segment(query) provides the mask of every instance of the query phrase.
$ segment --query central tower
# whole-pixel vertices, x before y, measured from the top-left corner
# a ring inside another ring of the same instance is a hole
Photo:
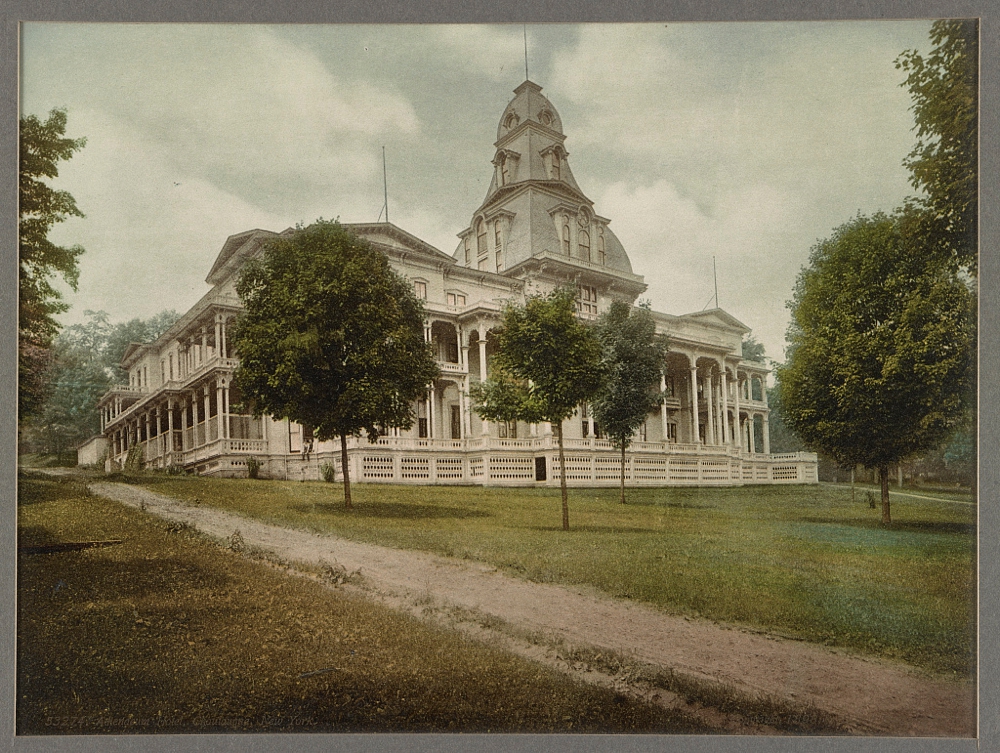
[[[597,295],[605,299],[609,295],[631,301],[646,289],[641,277],[632,273],[631,264],[620,242],[608,226],[609,220],[596,214],[593,202],[583,193],[570,168],[561,118],[538,84],[527,79],[513,91],[515,95],[505,108],[498,123],[492,179],[486,196],[466,229],[458,234],[461,240],[454,256],[460,265],[493,273],[535,279],[543,289],[573,282],[581,286],[589,305],[581,308],[582,314],[597,314]]]

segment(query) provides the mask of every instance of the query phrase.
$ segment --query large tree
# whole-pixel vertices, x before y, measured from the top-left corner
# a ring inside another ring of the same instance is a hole
[[[45,397],[45,375],[48,369],[52,342],[59,328],[54,316],[68,309],[54,285],[52,277],[61,276],[74,291],[78,281],[78,257],[84,252],[81,246],[63,247],[50,241],[47,236],[53,225],[72,216],[83,217],[73,197],[66,191],[53,189],[46,181],[58,177],[58,163],[68,159],[85,144],[85,139],[65,138],[67,118],[65,110],[56,109],[51,111],[47,120],[41,122],[34,114],[20,118],[19,135],[19,319],[18,323],[19,345],[19,414],[23,420],[37,413]]]
[[[914,50],[907,50],[899,56],[895,65],[909,74],[903,85],[909,88],[912,97],[917,143],[903,164],[911,171],[911,185],[924,193],[915,203],[928,210],[920,216],[927,245],[941,256],[974,273],[977,268],[979,27],[977,19],[955,20],[937,20],[931,27],[932,51],[925,57]]]
[[[882,520],[891,523],[888,490],[888,466],[943,441],[962,420],[971,397],[975,307],[973,293],[953,265],[927,258],[917,224],[909,211],[902,210],[893,215],[861,216],[837,229],[831,238],[813,246],[809,266],[800,273],[792,301],[787,364],[776,369],[782,392],[783,415],[790,428],[811,448],[830,455],[842,468],[859,464],[878,470],[882,488]]]
[[[602,369],[604,380],[600,390],[592,402],[595,417],[614,446],[621,450],[620,502],[625,504],[625,473],[626,451],[636,433],[651,412],[663,402],[665,395],[658,387],[667,352],[667,339],[656,332],[656,325],[648,305],[634,308],[617,299],[600,318],[597,325],[597,333],[602,349]]]
[[[576,317],[576,289],[564,286],[545,296],[530,296],[524,306],[512,305],[505,308],[497,337],[498,349],[491,366],[490,378],[484,383],[472,386],[471,394],[477,411],[485,420],[498,421],[522,420],[530,423],[551,422],[556,432],[559,453],[563,530],[569,530],[568,496],[566,482],[563,421],[573,415],[578,405],[591,399],[597,392],[601,383],[601,347],[594,329]]]
[[[234,377],[244,399],[255,415],[268,414],[310,426],[320,441],[340,436],[346,508],[352,508],[346,438],[364,433],[374,443],[388,428],[409,428],[415,418],[411,407],[439,372],[424,336],[424,311],[410,284],[391,269],[386,256],[336,223],[321,220],[289,237],[270,241],[262,256],[247,263],[236,286],[246,310],[237,321],[233,342],[241,362]]]

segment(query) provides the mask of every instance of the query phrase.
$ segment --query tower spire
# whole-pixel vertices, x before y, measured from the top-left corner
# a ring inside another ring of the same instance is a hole
[[[526,22],[523,26],[524,52],[525,72],[525,80],[529,80],[528,69],[528,53],[526,33]]]

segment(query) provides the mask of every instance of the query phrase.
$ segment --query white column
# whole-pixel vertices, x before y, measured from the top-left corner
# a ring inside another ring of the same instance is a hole
[[[481,382],[485,382],[487,378],[486,347],[487,343],[485,333],[480,326],[478,345],[479,349],[479,362],[480,378]],[[481,421],[481,432],[482,436],[489,436],[489,422],[483,418]]]
[[[751,454],[752,453],[756,453],[755,438],[755,418],[753,413],[748,416],[749,444]]]
[[[182,413],[181,417],[182,433],[182,452],[190,449],[187,444],[188,412],[188,408],[190,400],[190,396],[186,396],[182,401],[181,408]]]
[[[219,429],[216,435],[219,439],[226,439],[226,429],[222,422],[225,414],[222,408],[222,379],[215,379],[215,416]]]
[[[664,400],[660,405],[661,421],[661,436],[663,442],[667,442],[667,410],[665,402]],[[660,388],[661,394],[665,393],[666,385],[665,373],[661,371]]]
[[[712,445],[716,444],[715,438],[716,428],[714,421],[712,380],[711,371],[703,380],[707,415],[706,416],[706,444]]]
[[[201,327],[201,343],[199,353],[199,365],[203,365],[206,361],[207,347],[207,331],[205,327]]]
[[[770,453],[769,432],[769,416],[765,413],[763,416],[763,429],[762,433],[763,443],[763,451],[766,455]]]
[[[208,428],[210,409],[210,392],[207,382],[203,389],[204,414],[203,429],[204,438],[206,444],[208,441],[209,432]]]
[[[727,375],[724,365],[721,374],[722,407],[723,423],[723,431],[722,444],[732,444],[732,437],[728,418],[729,412]]]
[[[226,319],[224,317],[221,324],[221,341],[222,345],[221,350],[221,357],[228,357],[228,352]]]
[[[428,435],[429,439],[433,439],[435,435],[435,389],[432,383],[429,391],[428,412]]]
[[[219,358],[221,357],[221,316],[217,314],[215,318],[215,324],[214,357]]]
[[[695,365],[690,368],[690,380],[691,398],[690,402],[691,414],[692,436],[691,441],[694,445],[700,443],[698,398],[697,366]]]
[[[735,416],[734,425],[735,429],[734,438],[734,444],[738,438],[738,449],[743,450],[742,433],[742,428],[740,422],[740,385],[738,369],[734,370],[735,386],[735,399],[734,412]]]
[[[165,451],[172,454],[174,445],[174,438],[173,434],[174,430],[174,414],[173,401],[168,398],[167,407],[167,415],[168,437]]]

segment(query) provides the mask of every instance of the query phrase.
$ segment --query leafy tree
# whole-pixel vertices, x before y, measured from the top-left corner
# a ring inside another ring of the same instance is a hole
[[[85,144],[85,139],[65,139],[67,118],[65,110],[54,109],[44,123],[33,115],[20,118],[19,137],[19,321],[19,415],[24,419],[36,414],[44,401],[46,371],[50,363],[50,348],[59,328],[54,316],[68,309],[52,282],[52,277],[59,274],[75,291],[78,281],[78,257],[84,252],[81,246],[62,247],[50,242],[48,234],[53,225],[72,216],[84,217],[69,192],[53,189],[44,181],[58,177],[57,163],[68,159]]]
[[[781,382],[776,382],[774,386],[767,388],[769,415],[769,443],[772,453],[786,453],[804,451],[806,447],[800,438],[790,429],[784,416],[784,409],[781,386]]]
[[[918,141],[903,164],[911,171],[911,184],[926,195],[915,202],[928,211],[921,215],[922,233],[932,247],[943,256],[974,273],[976,269],[978,206],[978,151],[979,25],[977,19],[955,20],[937,20],[931,27],[930,39],[934,47],[926,58],[914,50],[906,50],[896,59],[896,66],[909,74],[903,85],[910,89]]]
[[[579,405],[595,395],[601,384],[601,347],[594,329],[576,317],[576,290],[565,286],[545,296],[530,296],[524,306],[507,306],[497,336],[498,351],[492,363],[490,378],[485,383],[474,385],[470,391],[477,411],[484,419],[494,421],[522,420],[530,423],[551,422],[555,428],[559,450],[563,530],[569,530],[568,496],[566,484],[563,421],[571,416]]]
[[[620,501],[625,504],[625,469],[626,451],[635,434],[645,421],[649,413],[659,407],[665,396],[658,386],[667,351],[667,339],[656,333],[655,322],[648,307],[633,308],[624,302],[614,301],[611,306],[600,318],[597,325],[597,335],[602,347],[602,362],[603,384],[593,403],[595,417],[614,446],[621,450],[621,468]]]
[[[765,352],[764,345],[757,341],[753,335],[748,335],[742,340],[741,357],[745,360],[761,362],[765,360]]]
[[[340,436],[346,508],[352,508],[346,438],[364,431],[372,443],[389,427],[408,428],[414,419],[411,403],[423,394],[438,371],[429,346],[424,340],[424,312],[409,283],[391,269],[385,256],[365,241],[350,234],[336,222],[320,221],[289,236],[268,243],[263,256],[246,264],[236,287],[245,308],[236,325],[233,343],[241,358],[234,380],[256,416],[266,413],[311,426],[320,441]]]
[[[970,355],[975,336],[973,295],[959,275],[949,264],[926,260],[911,213],[902,210],[893,215],[861,216],[837,229],[831,238],[814,245],[809,266],[800,273],[790,307],[793,316],[788,332],[788,363],[776,370],[781,384],[783,415],[790,428],[810,447],[829,454],[842,468],[859,464],[878,470],[882,488],[882,520],[891,523],[888,493],[888,465],[941,443],[964,417],[973,381]]]

